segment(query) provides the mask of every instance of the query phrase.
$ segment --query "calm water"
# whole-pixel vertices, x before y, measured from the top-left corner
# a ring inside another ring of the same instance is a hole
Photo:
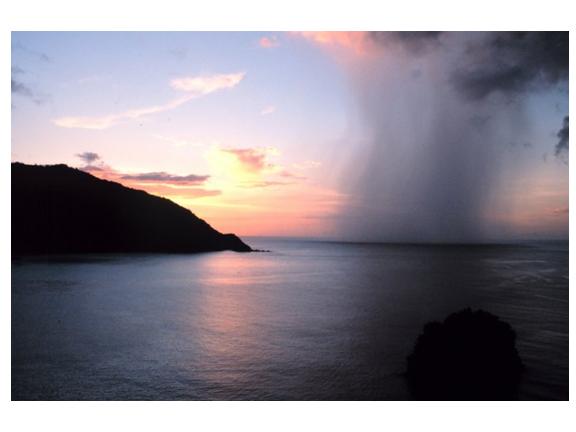
[[[410,399],[402,375],[405,360],[424,324],[464,307],[483,308],[509,321],[518,332],[518,348],[527,368],[521,391],[522,399],[568,399],[568,243],[543,243],[520,247],[437,247],[376,245],[248,239],[253,247],[271,249],[270,253],[238,254],[229,252],[193,255],[100,256],[43,261],[19,261],[12,264],[12,399],[246,399],[255,400]]]

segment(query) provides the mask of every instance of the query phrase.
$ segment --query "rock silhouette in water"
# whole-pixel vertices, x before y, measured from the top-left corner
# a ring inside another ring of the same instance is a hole
[[[420,400],[511,400],[517,398],[517,390],[521,377],[523,366],[515,346],[516,333],[509,324],[502,321],[496,316],[482,310],[476,311],[466,309],[448,316],[443,322],[432,322],[425,325],[423,333],[419,336],[413,351],[407,358],[407,377],[410,389],[414,398]]]
[[[127,188],[117,183],[99,179],[85,172],[62,165],[42,166],[12,163],[12,255],[86,253],[175,252],[185,253],[229,250],[248,253],[252,249],[234,234],[222,234],[188,210],[167,199],[151,195],[143,191]]]

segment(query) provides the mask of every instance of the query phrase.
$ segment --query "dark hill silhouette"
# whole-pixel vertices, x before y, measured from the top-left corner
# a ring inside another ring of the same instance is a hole
[[[183,253],[230,250],[240,252],[248,252],[252,249],[233,234],[221,234],[191,212],[167,199],[151,195],[143,191],[128,188],[114,182],[99,179],[85,172],[62,165],[40,166],[12,163],[12,255],[87,253],[168,252]]]
[[[410,388],[415,399],[424,400],[509,400],[516,399],[523,368],[522,363],[515,346],[516,333],[511,326],[494,315],[481,310],[475,311],[466,309],[448,316],[443,322],[432,322],[425,325],[423,333],[419,336],[413,352],[407,358],[407,377]]]

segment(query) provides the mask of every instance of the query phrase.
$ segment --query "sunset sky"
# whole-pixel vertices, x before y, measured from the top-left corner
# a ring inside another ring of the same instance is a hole
[[[350,228],[351,224],[402,232],[398,224],[378,225],[391,214],[432,212],[431,218],[406,220],[417,227],[439,216],[435,206],[422,203],[423,192],[414,193],[409,177],[419,184],[434,183],[444,191],[434,201],[455,207],[449,214],[469,219],[471,210],[491,237],[562,238],[568,233],[568,171],[566,150],[558,146],[563,119],[568,115],[567,83],[546,68],[522,77],[522,86],[488,88],[471,81],[476,63],[462,63],[459,56],[486,38],[475,35],[431,35],[432,41],[344,32],[268,33],[264,32],[166,33],[17,32],[12,34],[12,161],[40,164],[65,163],[104,178],[169,198],[188,208],[220,231],[240,234],[342,238],[365,238],[368,234]],[[490,127],[490,155],[459,150],[458,163],[470,163],[461,182],[455,162],[444,165],[446,155],[455,153],[448,143],[430,169],[430,154],[436,144],[420,146],[420,141],[447,129],[428,125],[452,123],[431,113],[452,111],[454,122],[471,122],[438,139],[450,143],[460,140],[483,144],[484,131],[468,138],[468,130]],[[431,172],[443,166],[455,173],[447,179]],[[446,79],[465,68],[465,79]],[[470,194],[482,194],[482,202],[470,202]],[[485,190],[483,176],[490,177],[490,191]],[[454,183],[467,183],[466,188],[452,190]],[[524,54],[510,58],[526,63]],[[538,82],[542,73],[548,74],[544,84]],[[394,151],[392,137],[402,145]],[[459,210],[461,196],[467,209]],[[365,223],[358,215],[369,215]],[[414,203],[403,205],[412,196]]]

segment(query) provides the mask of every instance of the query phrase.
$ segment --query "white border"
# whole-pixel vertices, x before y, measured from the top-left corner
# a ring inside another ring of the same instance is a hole
[[[83,430],[100,432],[141,430],[148,431],[186,429],[201,431],[219,430],[314,431],[386,430],[461,431],[511,431],[574,430],[574,418],[567,402],[487,402],[437,403],[415,402],[154,402],[139,403],[69,402],[10,402],[10,251],[9,171],[10,147],[10,94],[7,87],[10,59],[10,31],[20,30],[440,30],[568,30],[575,22],[568,1],[517,1],[487,0],[479,2],[447,1],[372,2],[361,0],[350,2],[295,0],[281,2],[248,0],[238,1],[212,0],[206,3],[166,0],[149,3],[138,1],[100,0],[91,2],[67,0],[36,1],[18,0],[2,6],[0,45],[2,50],[1,87],[2,101],[2,157],[0,189],[5,206],[2,212],[0,259],[1,325],[0,330],[2,354],[0,358],[1,385],[0,426],[3,430],[34,431],[56,430],[61,431]],[[575,399],[573,373],[570,382],[571,401]],[[570,357],[574,359],[574,344],[570,344]],[[570,334],[574,334],[574,323],[570,324]],[[572,310],[575,302],[573,295],[570,301]],[[573,54],[570,70],[574,71]],[[570,46],[575,46],[572,33]],[[571,192],[570,207],[574,204]]]

